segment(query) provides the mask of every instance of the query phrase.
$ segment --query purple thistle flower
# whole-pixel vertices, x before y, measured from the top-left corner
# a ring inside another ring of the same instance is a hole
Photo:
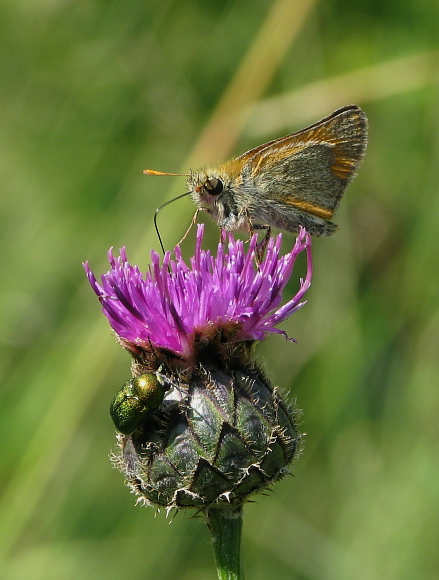
[[[113,329],[124,345],[148,350],[151,346],[170,351],[184,358],[194,355],[195,337],[204,336],[208,337],[219,330],[228,329],[227,339],[233,342],[263,340],[267,333],[287,334],[276,326],[305,304],[302,300],[311,283],[312,270],[311,238],[302,227],[292,251],[284,256],[280,255],[282,235],[270,238],[262,263],[256,268],[257,234],[251,238],[247,251],[242,240],[235,240],[233,234],[228,234],[227,250],[223,243],[219,243],[216,257],[201,248],[204,230],[204,225],[198,225],[196,249],[189,266],[183,259],[179,245],[174,250],[175,260],[168,251],[161,265],[159,255],[151,250],[151,265],[146,273],[142,274],[138,267],[129,264],[124,247],[120,251],[120,257],[114,257],[111,248],[108,255],[111,268],[108,273],[101,276],[102,286],[98,283],[88,264],[84,265],[90,284],[101,302],[103,311]],[[306,249],[307,254],[307,273],[305,279],[300,279],[300,289],[294,297],[282,306],[282,293],[292,273],[297,256]]]
[[[269,239],[262,264],[255,263],[258,252],[257,235],[253,236],[248,245],[228,234],[219,244],[215,255],[202,248],[204,227],[198,226],[195,253],[188,263],[184,260],[179,245],[174,250],[174,259],[168,251],[162,261],[156,252],[151,252],[151,265],[146,273],[129,264],[124,248],[116,258],[109,251],[110,271],[102,276],[100,285],[88,265],[84,265],[88,278],[121,345],[131,353],[131,377],[117,393],[110,406],[110,413],[117,431],[120,453],[114,459],[133,491],[149,505],[164,506],[167,510],[195,507],[212,521],[213,514],[226,513],[240,514],[242,505],[251,494],[262,491],[289,473],[287,467],[299,453],[301,437],[298,428],[296,411],[283,400],[277,387],[273,387],[252,355],[254,342],[265,338],[267,333],[287,334],[276,326],[304,304],[303,299],[310,285],[312,273],[311,238],[302,228],[292,251],[284,256],[280,255],[282,235]],[[305,250],[307,255],[307,274],[295,296],[282,306],[282,293],[292,273],[297,256]]]

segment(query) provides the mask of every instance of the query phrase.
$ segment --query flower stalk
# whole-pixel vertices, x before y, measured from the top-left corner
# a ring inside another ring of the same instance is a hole
[[[207,512],[207,524],[211,533],[218,576],[219,580],[244,580],[244,575],[241,554],[241,543],[243,520],[242,506],[238,507],[231,506],[226,509],[212,509]]]

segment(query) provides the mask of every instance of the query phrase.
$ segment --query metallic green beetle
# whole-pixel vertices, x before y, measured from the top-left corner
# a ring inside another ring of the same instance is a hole
[[[163,402],[165,393],[169,388],[165,383],[159,373],[145,373],[126,382],[116,395],[111,404],[110,409],[110,414],[114,424],[117,429],[124,434],[128,435],[132,433],[148,415],[152,411],[157,408]]]

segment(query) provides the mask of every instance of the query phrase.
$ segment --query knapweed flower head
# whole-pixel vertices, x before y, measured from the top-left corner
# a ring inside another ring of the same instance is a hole
[[[257,248],[257,235],[253,236],[246,251],[243,242],[229,234],[227,252],[224,243],[219,243],[216,256],[201,248],[204,226],[198,225],[195,254],[188,265],[183,258],[179,246],[174,249],[175,260],[168,251],[162,262],[158,254],[152,250],[150,271],[143,274],[137,266],[130,265],[124,248],[120,252],[120,256],[115,258],[110,249],[109,256],[111,270],[102,277],[102,285],[100,285],[86,263],[85,267],[91,285],[101,302],[103,310],[116,334],[121,338],[123,343],[150,350],[151,345],[159,349],[164,349],[184,358],[192,356],[197,338],[203,335],[207,337],[224,330],[228,331],[227,340],[235,342],[261,340],[269,333],[286,333],[276,327],[305,303],[301,301],[310,285],[312,269],[310,236],[302,229],[291,252],[280,256],[281,235],[269,240],[264,259],[258,268],[254,267]],[[300,289],[294,297],[281,307],[282,293],[290,278],[297,256],[306,249],[308,254],[308,271],[305,279],[300,281]]]
[[[109,251],[110,271],[102,276],[100,285],[86,263],[87,276],[119,341],[132,355],[132,377],[118,392],[111,406],[111,415],[118,431],[120,453],[115,459],[132,489],[145,503],[172,508],[196,507],[206,511],[223,504],[240,506],[250,494],[265,488],[288,472],[287,467],[297,453],[300,437],[297,428],[297,414],[282,398],[253,359],[251,347],[269,333],[286,334],[277,326],[304,304],[303,299],[312,279],[311,238],[302,228],[291,252],[281,256],[281,235],[269,240],[262,263],[257,264],[257,236],[253,236],[247,246],[230,234],[219,243],[216,255],[202,248],[203,226],[198,226],[195,253],[188,263],[183,259],[179,246],[175,247],[173,259],[168,252],[162,261],[157,253],[151,251],[151,265],[145,274],[129,263],[124,249],[117,258]],[[304,251],[307,255],[307,272],[295,296],[282,305],[282,293],[290,278],[298,255]]]

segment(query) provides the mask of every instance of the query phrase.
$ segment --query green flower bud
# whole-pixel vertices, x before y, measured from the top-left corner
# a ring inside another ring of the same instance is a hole
[[[287,467],[298,451],[300,436],[297,431],[296,412],[283,402],[277,390],[271,386],[261,369],[247,359],[234,359],[233,366],[205,360],[193,369],[189,382],[184,375],[180,381],[169,378],[176,387],[167,394],[159,408],[145,414],[133,434],[119,436],[121,455],[115,459],[119,468],[125,473],[129,485],[146,503],[171,508],[197,507],[204,508],[223,502],[236,505],[242,504],[248,495],[262,490],[289,472]]]

